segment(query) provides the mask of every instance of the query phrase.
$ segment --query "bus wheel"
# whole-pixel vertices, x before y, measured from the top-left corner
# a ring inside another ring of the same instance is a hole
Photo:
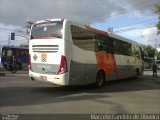
[[[95,86],[96,88],[100,88],[103,87],[105,80],[105,75],[103,71],[99,71],[97,75],[96,80]]]
[[[140,74],[140,72],[138,68],[136,70],[136,76],[139,76]]]

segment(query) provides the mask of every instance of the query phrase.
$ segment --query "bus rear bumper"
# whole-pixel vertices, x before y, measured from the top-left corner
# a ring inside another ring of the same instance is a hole
[[[51,84],[62,85],[68,85],[68,80],[67,82],[66,75],[64,75],[68,73],[66,73],[61,75],[48,75],[36,73],[33,74],[33,72],[29,72],[29,75],[32,80],[35,81],[43,83]]]

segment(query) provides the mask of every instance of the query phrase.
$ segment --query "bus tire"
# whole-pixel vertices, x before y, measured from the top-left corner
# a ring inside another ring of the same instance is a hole
[[[17,64],[13,64],[11,70],[12,73],[16,73],[17,71]]]
[[[95,87],[98,88],[102,88],[104,84],[105,80],[105,75],[103,71],[99,71],[97,74],[96,78]]]
[[[136,70],[136,77],[140,76],[140,72],[138,68]]]
[[[17,70],[22,70],[22,63],[21,62],[17,62]]]

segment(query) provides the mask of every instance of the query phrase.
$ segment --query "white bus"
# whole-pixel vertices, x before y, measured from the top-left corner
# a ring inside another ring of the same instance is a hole
[[[142,62],[140,49],[140,45],[137,43],[122,37],[86,26],[66,19],[50,19],[36,22],[32,27],[31,32],[29,44],[29,53],[30,57],[29,68],[29,75],[31,79],[37,81],[46,83],[50,83],[60,85],[79,85],[94,84],[94,82],[97,87],[101,87],[105,81],[122,79],[127,78],[138,76],[142,73]]]

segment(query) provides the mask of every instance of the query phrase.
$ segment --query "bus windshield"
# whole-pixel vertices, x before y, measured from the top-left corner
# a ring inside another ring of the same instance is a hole
[[[63,22],[61,21],[55,21],[53,22],[48,22],[40,23],[33,25],[31,32],[31,39],[45,38],[46,36],[46,38],[49,37],[49,38],[52,37],[58,38],[62,38],[62,30]]]

